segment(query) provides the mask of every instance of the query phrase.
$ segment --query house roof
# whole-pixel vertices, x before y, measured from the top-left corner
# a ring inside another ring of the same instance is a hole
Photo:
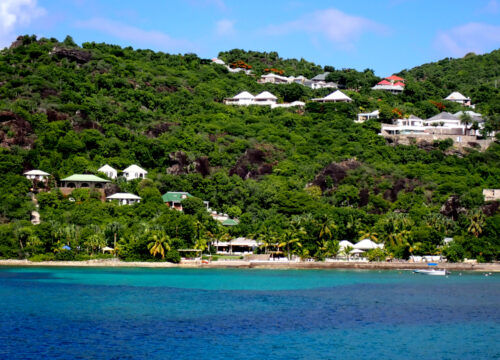
[[[417,120],[423,120],[417,116],[416,116],[412,114],[413,115],[410,115],[408,119]]]
[[[465,96],[458,92],[453,92],[444,99],[446,100],[454,100],[467,101],[471,99],[466,97]]]
[[[391,75],[391,76],[384,78],[388,80],[399,81],[405,81],[404,79],[396,75]]]
[[[441,112],[441,113],[436,115],[432,117],[427,119],[427,121],[447,120],[457,120],[459,119],[455,116],[447,112]]]
[[[193,197],[192,195],[187,192],[166,192],[162,197],[163,201],[166,202],[180,202],[186,197]]]
[[[24,175],[42,176],[49,176],[50,174],[43,171],[34,169],[35,170],[31,170],[24,173]]]
[[[129,200],[139,200],[142,198],[134,194],[128,193],[116,193],[112,195],[111,195],[105,198],[113,200],[113,199],[124,200],[122,199]]]
[[[399,81],[395,83],[394,86],[400,86],[404,87],[405,85],[403,82]]]
[[[233,219],[227,219],[222,222],[222,225],[227,226],[234,226],[239,224],[239,222],[237,220]]]
[[[350,241],[346,240],[343,240],[339,242],[339,248],[342,249],[343,249],[349,246],[349,247],[353,247],[354,246]]]
[[[109,182],[109,180],[103,179],[97,176],[89,174],[74,174],[66,178],[60,180],[63,181],[68,181],[89,182],[100,182],[102,183]]]
[[[126,168],[123,172],[127,172],[134,173],[132,172],[138,173],[142,173],[147,174],[147,171],[138,166],[134,164]]]
[[[317,75],[310,80],[314,81],[325,81],[326,79],[326,78],[330,72],[325,72],[325,73]]]
[[[116,172],[117,170],[110,166],[111,165],[106,164],[105,165],[99,168],[98,171],[101,172]]]
[[[353,245],[354,249],[367,250],[378,248],[383,248],[383,244],[378,244],[369,239],[364,239]]]
[[[324,98],[322,99],[327,100],[339,101],[342,100],[351,100],[352,102],[352,99],[339,90],[336,90],[336,91],[330,94]]]
[[[254,99],[270,99],[277,100],[277,97],[275,96],[271,93],[267,91],[264,91],[255,96]]]
[[[244,91],[231,98],[234,99],[252,99],[255,97],[252,94],[246,91]]]
[[[384,80],[381,81],[376,84],[378,85],[391,85],[391,81],[390,83],[389,81],[384,79]]]

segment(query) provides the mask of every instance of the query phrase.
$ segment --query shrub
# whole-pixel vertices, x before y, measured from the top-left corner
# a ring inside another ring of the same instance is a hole
[[[37,262],[50,261],[54,261],[55,259],[55,254],[53,253],[47,253],[45,254],[38,254],[31,257],[28,259],[32,262]]]
[[[169,250],[165,255],[165,260],[169,262],[176,263],[180,263],[181,258],[179,253],[177,250],[173,249],[174,250]]]

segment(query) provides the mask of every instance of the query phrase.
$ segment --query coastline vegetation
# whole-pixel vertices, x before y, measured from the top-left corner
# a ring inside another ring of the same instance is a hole
[[[500,144],[497,138],[484,152],[472,147],[458,152],[449,141],[438,141],[424,146],[388,144],[379,134],[380,121],[371,120],[361,124],[353,123],[357,113],[380,109],[382,123],[405,113],[429,118],[443,110],[454,112],[466,109],[442,99],[453,90],[467,93],[485,118],[487,131],[500,131],[500,92],[494,82],[500,79],[500,49],[482,56],[471,54],[462,59],[447,59],[400,72],[408,81],[402,96],[370,89],[379,79],[369,70],[323,68],[304,60],[282,60],[277,53],[261,53],[236,50],[218,55],[228,63],[242,60],[258,74],[269,68],[281,69],[285,75],[313,76],[329,70],[331,79],[345,86],[354,103],[308,104],[304,110],[225,106],[222,100],[244,90],[254,93],[267,90],[285,102],[326,96],[329,89],[313,90],[297,84],[284,85],[258,84],[255,77],[229,71],[194,54],[174,55],[107,44],[85,43],[79,48],[69,36],[63,41],[25,36],[0,53],[0,258],[29,258],[33,260],[76,260],[111,256],[100,254],[100,248],[112,246],[123,260],[179,262],[179,249],[197,249],[208,252],[212,243],[239,236],[257,239],[264,244],[258,251],[281,250],[286,254],[321,260],[341,254],[338,241],[368,238],[386,247],[368,254],[370,260],[440,254],[455,262],[470,257],[483,261],[500,260],[500,202],[485,202],[481,191],[486,188],[500,188]],[[148,170],[148,179],[128,181],[121,178],[112,181],[113,190],[138,194],[143,201],[131,206],[100,202],[100,194],[89,189],[76,189],[69,198],[57,190],[57,181],[76,172],[98,174],[97,169],[105,163],[119,169],[135,163]],[[22,175],[24,170],[36,168],[52,173],[49,189],[36,183],[38,210],[29,194],[34,185]],[[160,196],[168,191],[187,191],[196,197],[186,201],[184,213],[167,208]],[[209,201],[212,208],[240,220],[237,226],[225,227],[209,215],[201,200]],[[32,226],[29,216],[34,209],[40,212],[41,224]],[[443,245],[444,237],[453,237],[451,244]]]

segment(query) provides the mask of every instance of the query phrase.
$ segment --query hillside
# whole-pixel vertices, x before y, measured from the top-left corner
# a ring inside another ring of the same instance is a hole
[[[65,242],[92,253],[104,244],[112,245],[116,234],[121,257],[128,259],[152,259],[147,245],[161,237],[171,247],[168,258],[176,259],[178,248],[205,248],[208,242],[233,236],[255,237],[269,243],[288,243],[287,249],[304,257],[324,258],[338,251],[338,240],[370,237],[386,244],[388,257],[445,252],[451,261],[471,256],[488,261],[499,257],[500,221],[498,202],[484,204],[482,188],[500,188],[500,144],[494,143],[484,152],[457,153],[445,142],[437,142],[422,149],[416,146],[389,146],[378,134],[380,122],[353,123],[356,113],[380,108],[390,115],[393,109],[428,117],[440,112],[429,100],[442,101],[444,90],[417,76],[418,68],[407,72],[410,90],[399,96],[372,90],[363,84],[357,91],[347,91],[354,103],[307,105],[305,110],[226,106],[222,100],[244,90],[254,94],[267,90],[290,102],[328,95],[328,89],[312,90],[296,84],[286,85],[258,84],[255,77],[233,72],[193,54],[177,55],[88,42],[79,47],[68,37],[63,41],[25,36],[0,54],[0,166],[4,175],[0,184],[0,257],[54,256]],[[40,169],[53,175],[52,184],[74,173],[94,173],[105,163],[121,170],[134,163],[148,170],[148,180],[127,182],[120,178],[112,182],[113,190],[138,194],[143,202],[131,207],[102,202],[86,188],[76,192],[73,202],[56,190],[37,194],[42,223],[33,227],[29,221],[33,205],[27,194],[32,184],[21,175],[25,170]],[[166,208],[160,196],[168,191],[186,191],[210,204],[212,209],[240,219],[238,226],[226,228],[211,218],[196,199],[182,213]],[[290,74],[318,74],[323,70],[306,61],[280,59],[278,54],[253,54],[240,59],[257,68],[261,66],[283,67]],[[491,126],[498,126],[497,89],[484,82],[484,98],[474,98],[479,110],[490,116]],[[424,74],[441,72],[442,79],[453,79],[451,73],[463,65],[429,70],[441,65],[423,65]],[[439,246],[444,236],[454,236],[455,242],[443,251]],[[232,51],[220,55],[227,62],[244,53]],[[458,104],[445,103],[450,111],[462,110]],[[499,74],[500,64],[493,62],[491,74]],[[456,89],[468,89],[457,77]],[[468,60],[446,60],[450,65]]]

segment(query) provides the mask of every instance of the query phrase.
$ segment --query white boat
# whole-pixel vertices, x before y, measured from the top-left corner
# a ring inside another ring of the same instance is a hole
[[[426,275],[440,276],[444,276],[449,274],[449,272],[447,270],[443,269],[417,269],[413,272],[416,273]]]

